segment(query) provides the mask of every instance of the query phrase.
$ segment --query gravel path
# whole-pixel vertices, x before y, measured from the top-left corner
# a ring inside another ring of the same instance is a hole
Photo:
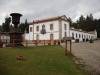
[[[100,73],[100,40],[96,40],[96,41],[93,42],[95,43],[90,43],[88,42],[90,41],[86,42],[72,43],[72,55],[73,53],[76,57],[81,58],[85,63],[86,61],[86,64],[93,67],[96,71]],[[64,44],[61,45],[64,47]],[[68,46],[68,48],[69,48],[69,47]]]

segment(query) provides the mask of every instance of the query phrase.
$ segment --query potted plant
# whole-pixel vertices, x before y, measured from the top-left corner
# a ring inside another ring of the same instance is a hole
[[[48,42],[48,45],[51,45],[50,39]]]
[[[75,42],[78,43],[79,41],[79,39],[76,39]]]
[[[86,41],[89,41],[87,37]]]
[[[93,43],[93,41],[94,40],[90,39],[90,43]]]
[[[83,41],[84,43],[85,39],[83,39]]]
[[[54,43],[55,46],[56,44],[56,40],[55,39],[53,43]]]
[[[60,45],[60,41],[58,41],[58,45]]]

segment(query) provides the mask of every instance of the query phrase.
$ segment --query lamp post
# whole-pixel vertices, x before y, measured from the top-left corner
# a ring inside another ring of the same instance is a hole
[[[46,32],[45,25],[43,24],[41,32],[41,34],[44,34],[42,35],[46,34]],[[45,38],[44,40],[44,47],[45,45]]]

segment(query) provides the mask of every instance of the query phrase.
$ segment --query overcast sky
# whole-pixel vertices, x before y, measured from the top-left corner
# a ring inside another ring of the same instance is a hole
[[[94,18],[98,18],[96,19],[100,18],[100,0],[0,0],[0,26],[2,23],[3,21],[4,23],[5,17],[10,15],[10,13],[20,13],[24,16],[21,17],[21,22],[24,22],[26,18],[29,22],[32,22],[34,20],[45,18],[57,16],[66,15],[67,17],[71,17],[73,21],[74,19],[74,21],[81,15],[89,15],[91,13],[93,14]]]

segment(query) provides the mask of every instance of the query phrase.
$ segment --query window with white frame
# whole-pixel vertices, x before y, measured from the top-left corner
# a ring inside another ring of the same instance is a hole
[[[36,35],[36,40],[39,40],[39,35]]]
[[[83,35],[82,33],[82,37],[83,39]]]
[[[66,37],[67,36],[67,32],[64,32],[64,36]]]
[[[79,38],[81,38],[81,34],[79,34]]]
[[[72,37],[74,38],[74,33],[72,33]]]
[[[50,35],[50,40],[53,40],[53,36],[55,35],[51,34]]]
[[[32,32],[32,27],[30,27],[30,32]]]
[[[67,26],[68,25],[64,24],[64,29],[67,30]]]
[[[39,26],[36,26],[36,31],[39,31]]]
[[[53,24],[50,24],[50,30],[53,30]]]
[[[84,34],[84,40],[86,38]]]
[[[77,32],[76,34],[76,39],[77,37]]]

